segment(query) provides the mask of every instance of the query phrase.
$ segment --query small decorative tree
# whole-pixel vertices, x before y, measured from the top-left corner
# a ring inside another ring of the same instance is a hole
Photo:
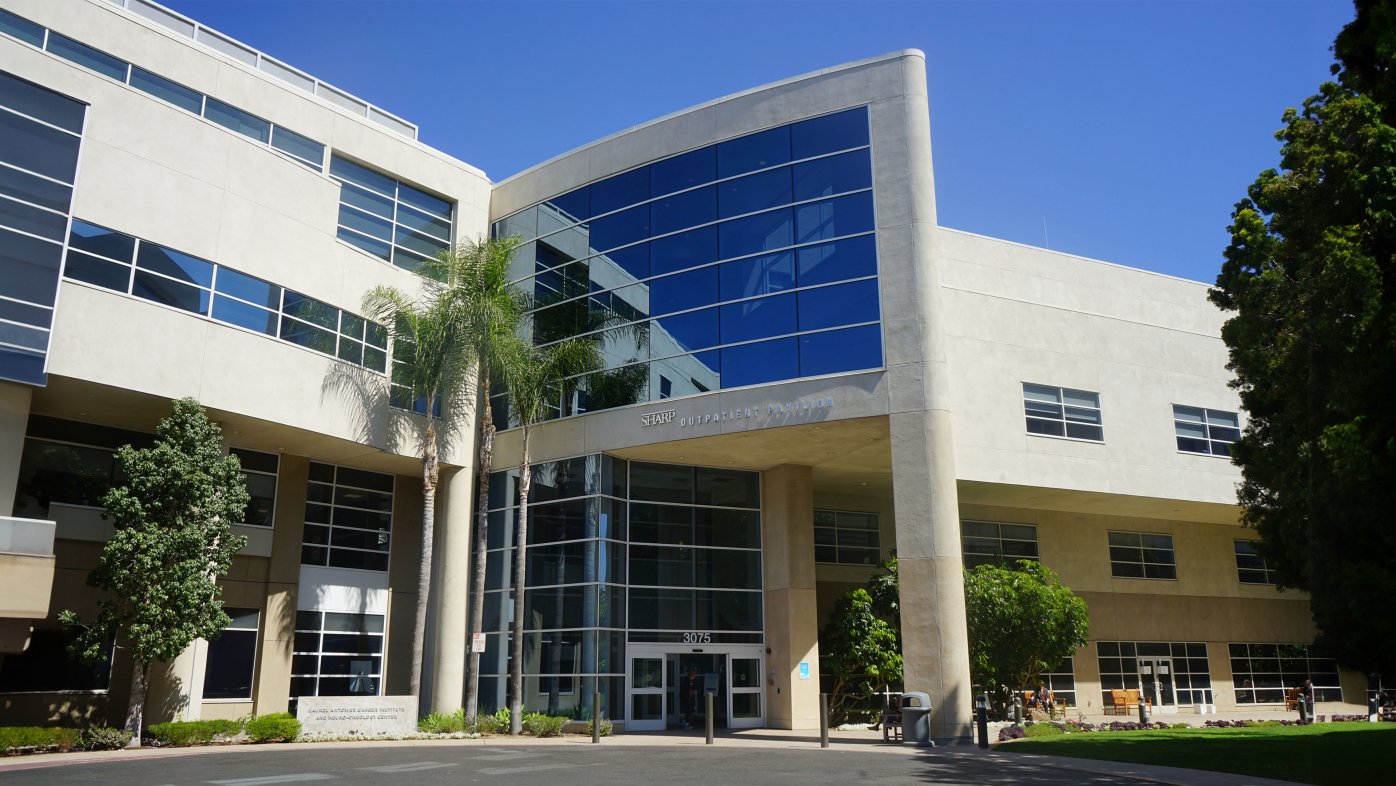
[[[86,624],[71,609],[60,613],[60,622],[78,631],[71,651],[89,663],[104,659],[114,638],[129,652],[133,667],[130,697],[124,727],[132,733],[131,747],[139,747],[151,663],[176,658],[197,638],[214,639],[231,620],[223,610],[217,579],[225,575],[245,539],[231,535],[230,524],[242,520],[249,498],[237,456],[223,454],[220,428],[208,420],[197,400],[186,398],[174,402],[173,413],[159,424],[154,447],[137,450],[128,445],[117,450],[117,463],[127,483],[113,488],[102,498],[108,516],[115,524],[115,534],[104,548],[100,562],[88,577],[88,584],[111,593],[99,601],[97,618]]]
[[[1052,669],[1086,643],[1089,621],[1086,602],[1061,584],[1052,570],[1035,561],[1019,560],[1010,568],[982,564],[964,574],[967,622],[973,682],[989,693],[994,706],[1002,712],[1015,691],[1033,687],[1041,674]]]
[[[829,709],[830,717],[841,721],[846,717],[853,702],[874,696],[888,686],[902,681],[903,659],[896,627],[878,615],[874,600],[867,589],[859,587],[851,590],[837,601],[832,616],[818,638],[823,657],[821,668],[832,680]]]

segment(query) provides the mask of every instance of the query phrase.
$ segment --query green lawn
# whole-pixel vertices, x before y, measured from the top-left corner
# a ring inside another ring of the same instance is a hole
[[[1384,723],[1347,722],[1285,727],[1261,727],[1221,729],[1203,728],[1147,731],[1083,733],[1022,740],[999,746],[999,751],[1073,757],[1190,768],[1235,773],[1328,786],[1342,784],[1389,782],[1396,770],[1396,724]]]

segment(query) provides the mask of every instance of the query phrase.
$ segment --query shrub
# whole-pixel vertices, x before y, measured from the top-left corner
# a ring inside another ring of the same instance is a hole
[[[509,729],[511,719],[509,707],[501,707],[494,712],[495,726],[497,730],[504,731]]]
[[[80,733],[77,729],[53,727],[0,727],[0,752],[11,753],[50,751],[69,751],[80,743]]]
[[[552,737],[561,736],[563,727],[568,718],[560,716],[550,716],[539,713],[531,713],[524,716],[522,724],[525,731],[537,737]]]
[[[433,713],[418,721],[418,730],[425,733],[444,734],[451,734],[464,732],[468,728],[463,708],[451,714]]]
[[[600,723],[600,728],[599,732],[600,736],[611,736],[613,733],[613,724],[610,720],[603,718]],[[589,735],[593,733],[593,721],[588,718],[585,729],[585,733]]]
[[[1025,732],[1023,727],[1016,724],[1000,728],[998,738],[1000,742],[1022,739],[1025,737]]]
[[[478,717],[475,721],[475,726],[478,733],[485,734],[493,734],[501,732],[501,727],[497,716],[492,714],[486,714]],[[505,728],[507,731],[507,722]]]
[[[132,738],[132,733],[124,729],[100,726],[87,729],[81,736],[81,747],[88,750],[115,750],[125,748],[130,742]]]
[[[254,742],[293,741],[300,734],[301,724],[296,718],[287,713],[275,713],[266,715],[256,716],[247,722],[245,730],[249,738]]]
[[[1037,723],[1026,726],[1024,730],[1025,737],[1030,738],[1050,736],[1057,736],[1064,733],[1062,729],[1054,724],[1048,723]]]
[[[242,723],[234,720],[220,719],[161,723],[148,726],[148,735],[162,745],[176,746],[203,745],[237,736],[242,730]]]

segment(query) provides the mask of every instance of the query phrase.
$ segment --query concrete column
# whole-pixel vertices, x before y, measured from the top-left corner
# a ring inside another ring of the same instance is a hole
[[[17,483],[31,401],[32,387],[0,381],[0,516],[10,516],[14,508]]]
[[[813,540],[813,490],[811,466],[781,465],[763,473],[762,514],[767,685],[766,696],[766,720],[768,727],[786,729],[810,729],[819,727],[818,615]],[[800,663],[808,664],[808,679],[800,678]]]
[[[202,716],[203,688],[207,658],[208,642],[203,639],[196,639],[175,660],[153,664],[146,706],[146,724],[174,721],[187,721],[200,720]]]
[[[282,454],[280,459],[273,531],[273,544],[268,573],[267,591],[259,647],[259,661],[254,692],[255,710],[258,714],[285,712],[289,705],[290,680],[305,511],[309,458]]]
[[[887,364],[892,410],[890,421],[894,505],[900,576],[905,689],[929,693],[932,704],[931,735],[937,738],[967,738],[970,734],[972,703],[964,604],[958,506],[950,410],[949,379],[944,333],[925,65],[921,57],[902,58],[904,94],[900,102],[874,106],[873,145],[878,214],[879,256],[896,262],[883,265],[882,291]]]
[[[439,489],[445,493],[438,504],[439,513],[436,534],[435,609],[430,706],[431,712],[452,713],[462,707],[467,649],[467,601],[470,573],[474,493],[473,472],[467,468],[444,477]]]
[[[1099,664],[1094,641],[1088,641],[1086,645],[1076,651],[1073,659],[1077,709],[1084,714],[1096,714],[1104,712]]]

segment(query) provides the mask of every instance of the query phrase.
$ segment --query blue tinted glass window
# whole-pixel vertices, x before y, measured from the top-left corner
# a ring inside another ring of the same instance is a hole
[[[0,300],[0,319],[24,323],[40,327],[50,327],[53,312],[49,309],[43,308],[25,303],[21,303],[10,300]],[[2,293],[4,287],[0,287]]]
[[[0,347],[0,378],[41,385],[45,383],[46,376],[43,371],[44,355],[19,349],[11,349]]]
[[[718,342],[718,320],[717,309],[710,308],[655,320],[651,324],[650,340],[652,357],[660,357],[715,346]]]
[[[344,227],[359,231],[385,241],[392,238],[392,224],[384,219],[362,213],[341,204],[338,223]]]
[[[391,258],[391,247],[385,242],[364,236],[341,227],[337,231],[338,238],[368,253],[387,261]]]
[[[68,216],[0,197],[0,225],[61,242],[67,228]]]
[[[796,338],[791,337],[721,349],[721,382],[723,389],[793,378],[799,376],[798,352]]]
[[[182,281],[204,287],[209,287],[212,283],[213,267],[211,263],[180,252],[158,246],[144,241],[141,245],[137,261],[138,267],[160,273]]]
[[[776,169],[726,181],[719,185],[719,216],[725,218],[750,213],[791,203],[791,175],[789,167]]]
[[[396,192],[396,182],[390,178],[347,160],[336,155],[331,158],[330,175],[345,180],[389,196],[394,196]]]
[[[13,196],[19,199],[66,213],[71,201],[72,188],[7,167],[0,167],[0,194]]]
[[[74,248],[126,262],[130,262],[134,256],[135,246],[135,239],[130,236],[90,224],[77,219],[73,219],[69,236],[69,245]]]
[[[137,270],[132,288],[132,294],[159,303],[202,315],[208,314],[209,295],[207,291],[146,272]]]
[[[722,264],[720,270],[722,300],[731,300],[773,293],[795,286],[794,265],[794,255],[791,251],[778,254],[752,257]]]
[[[648,200],[650,196],[649,172],[646,166],[593,183],[591,187],[591,210],[593,215],[600,215]]]
[[[415,231],[430,235],[442,241],[450,241],[450,221],[437,217],[425,215],[403,205],[397,212],[397,223]]]
[[[197,115],[201,112],[203,96],[198,92],[140,68],[133,66],[129,82],[131,86],[183,109]]]
[[[713,145],[650,164],[651,188],[653,196],[659,196],[713,181],[716,175],[716,149]]]
[[[598,251],[604,251],[623,245],[649,238],[649,210],[646,204],[604,217],[592,220],[590,224],[590,243],[592,248]]]
[[[129,265],[118,264],[77,252],[70,251],[64,266],[64,275],[69,278],[120,292],[125,293],[130,285],[131,269]]]
[[[651,205],[651,231],[653,235],[660,235],[713,221],[716,217],[716,200],[714,187],[709,186],[655,200]]]
[[[271,141],[272,147],[311,164],[318,170],[322,165],[324,157],[324,145],[299,134],[278,126],[274,129]]]
[[[798,280],[801,287],[867,276],[876,274],[875,235],[865,235],[800,249],[798,251]]]
[[[339,309],[316,299],[286,289],[284,293],[282,312],[308,322],[314,323],[331,330],[338,330],[339,314]]]
[[[799,206],[796,209],[796,243],[805,243],[874,230],[874,225],[871,192],[867,192]]]
[[[650,243],[642,243],[621,249],[615,250],[603,255],[601,259],[607,259],[619,267],[636,280],[647,278],[650,274]]]
[[[713,262],[717,260],[717,227],[709,226],[651,241],[651,267],[652,275],[660,275],[682,269]]]
[[[257,304],[273,308],[280,308],[281,287],[262,280],[224,267],[218,269],[215,291]]]
[[[278,315],[274,312],[217,295],[214,300],[212,311],[212,318],[268,335],[275,336],[278,331]],[[220,280],[227,271],[221,269],[219,274]]]
[[[334,355],[337,339],[335,334],[311,325],[291,319],[282,319],[280,327],[280,337],[290,342],[328,354]]]
[[[788,162],[790,158],[790,142],[789,127],[785,126],[749,135],[721,143],[717,147],[718,177],[724,178]]]
[[[0,151],[6,161],[27,170],[68,183],[73,182],[77,161],[79,138],[8,112],[0,112]]]
[[[43,305],[54,305],[62,249],[60,245],[19,234],[0,228],[0,269],[5,272],[0,278],[0,294],[13,298]]]
[[[802,290],[798,293],[799,305],[799,328],[803,331],[876,321],[879,315],[877,280],[866,280],[850,283]]]
[[[724,259],[778,249],[791,245],[792,235],[791,209],[785,208],[720,223],[719,253]]]
[[[398,199],[411,206],[434,216],[450,221],[452,213],[452,206],[450,202],[426,193],[422,191],[400,183],[398,191]]]
[[[794,165],[794,185],[795,201],[803,201],[871,187],[871,168],[869,152],[865,149],[840,155],[827,157]]]
[[[875,325],[809,334],[800,337],[800,375],[811,376],[877,368],[882,367],[882,358],[879,327]]]
[[[50,31],[47,46],[49,52],[96,72],[122,82],[126,80],[126,62],[81,43]]]
[[[586,186],[553,198],[544,204],[549,206],[562,217],[569,218],[573,221],[586,221],[592,214],[590,207],[590,187]]]
[[[717,300],[718,276],[716,267],[707,267],[650,280],[650,313],[660,315],[713,304]]]
[[[86,106],[82,103],[4,72],[0,72],[0,104],[30,116],[79,134],[82,129]]]
[[[48,331],[27,326],[23,326],[0,322],[0,343],[10,344],[40,351],[46,351],[48,343]]]
[[[831,152],[867,145],[869,141],[866,108],[858,108],[801,122],[791,126],[791,138],[792,156],[795,160]]]
[[[0,31],[10,35],[25,42],[37,47],[42,46],[43,30],[41,26],[6,11],[0,9]]]
[[[209,97],[205,100],[204,117],[233,131],[256,140],[265,144],[269,141],[270,125],[267,121],[256,117],[244,111]]]
[[[396,231],[395,243],[411,251],[430,257],[446,249],[448,244],[443,241],[408,231],[400,226]]]
[[[394,212],[394,201],[389,197],[346,183],[342,183],[340,199],[344,203],[378,215],[384,218],[391,219]]]
[[[720,337],[723,344],[770,337],[796,332],[796,300],[792,293],[740,302],[722,306],[720,317]]]

